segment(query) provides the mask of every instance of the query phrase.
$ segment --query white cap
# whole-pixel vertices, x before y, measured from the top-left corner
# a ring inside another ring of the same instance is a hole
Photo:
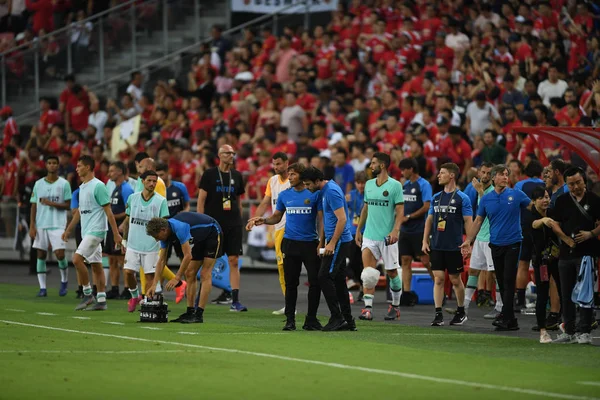
[[[332,134],[328,142],[328,146],[332,146],[336,144],[343,139],[344,135],[340,132],[336,132]]]
[[[519,15],[515,18],[515,19],[516,22],[520,23],[524,23],[526,20],[523,16]]]
[[[322,151],[321,151],[319,155],[320,157],[324,157],[330,159],[331,161],[331,150],[327,149]]]
[[[236,80],[248,82],[249,81],[253,81],[254,79],[254,77],[252,73],[248,71],[244,71],[246,72],[241,72],[235,75],[234,79]]]

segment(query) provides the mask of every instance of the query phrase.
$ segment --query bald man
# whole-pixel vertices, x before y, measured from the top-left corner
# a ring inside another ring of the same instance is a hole
[[[147,171],[156,171],[156,162],[151,158],[147,157],[136,163],[138,178],[135,189],[135,193],[143,191],[144,187],[142,180],[138,177]],[[176,295],[176,303],[181,302],[185,295],[187,283],[181,280],[175,289]],[[157,184],[155,190],[155,192],[166,199],[166,186],[164,182],[161,178],[158,178]],[[164,280],[169,281],[175,278],[175,274],[165,265],[161,277]],[[146,282],[146,278],[143,270],[140,266],[140,277],[142,294],[145,294]],[[143,153],[142,154],[147,156],[147,154]],[[161,249],[160,252],[165,251]]]
[[[235,152],[231,146],[225,145],[219,149],[218,154],[220,162],[219,166],[207,170],[202,176],[199,186],[197,212],[208,215],[217,220],[223,231],[223,248],[228,257],[230,268],[230,282],[232,290],[231,295],[224,291],[220,296],[212,301],[213,304],[231,304],[230,311],[239,312],[248,311],[239,301],[240,278],[239,265],[239,257],[243,252],[242,234],[243,234],[242,210],[240,198],[245,192],[243,178],[240,172],[234,169]]]

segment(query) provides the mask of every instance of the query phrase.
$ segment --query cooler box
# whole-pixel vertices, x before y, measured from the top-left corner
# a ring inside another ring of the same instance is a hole
[[[434,304],[433,291],[434,283],[431,277],[427,274],[417,274],[413,273],[411,284],[412,291],[416,293],[418,297],[418,304],[425,305],[429,305]]]

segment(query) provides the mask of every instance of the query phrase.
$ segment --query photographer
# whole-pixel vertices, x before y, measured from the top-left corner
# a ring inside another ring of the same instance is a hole
[[[537,296],[536,303],[536,312],[537,324],[540,330],[540,343],[550,343],[553,341],[547,331],[546,308],[549,296],[550,282],[552,276],[557,284],[559,293],[560,293],[560,285],[558,265],[559,249],[558,238],[551,228],[555,225],[555,221],[549,217],[550,196],[547,190],[542,187],[536,187],[532,192],[531,198],[534,203],[532,210],[532,216],[534,220],[532,224],[533,260]]]

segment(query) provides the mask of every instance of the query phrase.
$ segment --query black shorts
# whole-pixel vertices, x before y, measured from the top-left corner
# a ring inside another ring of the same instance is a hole
[[[522,242],[520,255],[519,258],[520,261],[530,262],[532,260],[533,246],[533,240],[531,236],[532,235],[525,232],[524,233],[524,238]]]
[[[464,264],[462,255],[460,251],[448,251],[432,250],[430,254],[431,269],[435,271],[445,271],[447,270],[449,274],[453,275],[462,273],[464,269]]]
[[[223,238],[222,234],[218,232],[217,228],[213,228],[213,230],[209,236],[205,240],[196,242],[196,241],[193,242],[192,255],[192,260],[197,261],[202,261],[206,258],[211,258],[215,259],[220,258],[223,254]]]
[[[423,233],[401,233],[398,241],[399,253],[400,256],[409,256],[413,258],[423,255],[422,250]]]
[[[171,256],[174,249],[176,255],[180,260],[183,259],[183,252],[181,246],[181,244],[177,243],[170,243],[167,250],[167,261]]]
[[[117,250],[114,241],[114,236],[110,227],[107,232],[106,237],[102,245],[102,250],[103,254],[106,254],[110,256],[123,256],[120,247]],[[122,221],[117,221],[117,226],[119,226]]]
[[[223,244],[223,252],[229,256],[239,256],[243,255],[243,228],[240,226],[236,227],[222,227]]]

